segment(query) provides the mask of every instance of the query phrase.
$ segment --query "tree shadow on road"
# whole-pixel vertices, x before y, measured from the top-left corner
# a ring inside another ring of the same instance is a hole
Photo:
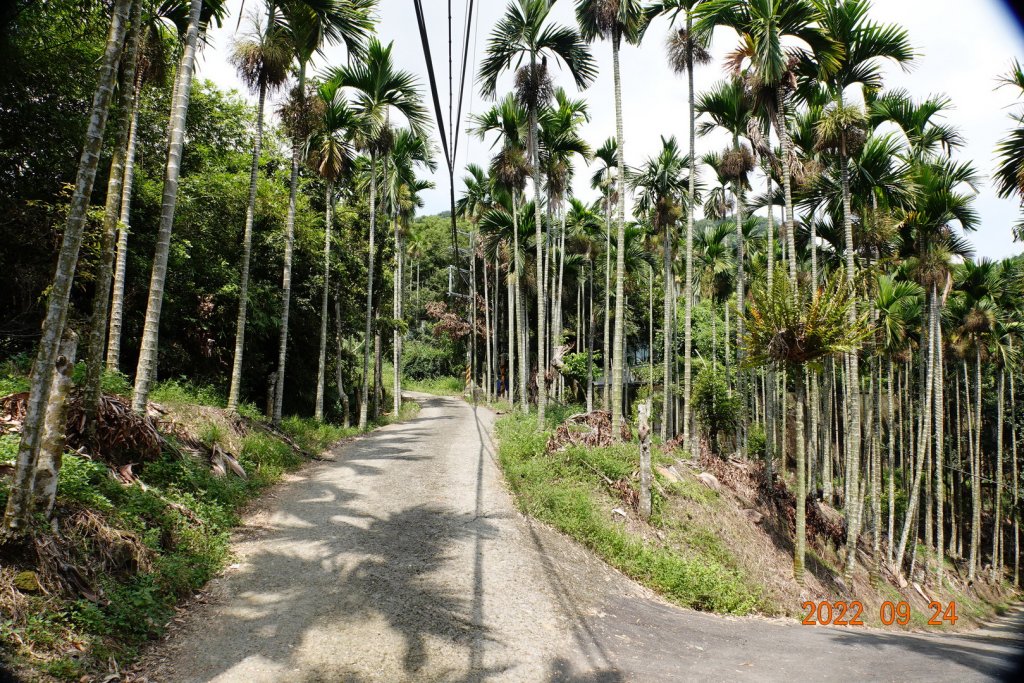
[[[401,639],[401,669],[412,679],[426,665],[429,641],[439,641],[461,648],[479,647],[492,637],[480,619],[474,617],[468,586],[445,584],[436,579],[457,543],[472,536],[483,539],[493,536],[493,525],[476,515],[459,513],[438,504],[411,504],[430,498],[432,482],[415,482],[424,495],[410,495],[410,506],[392,514],[375,515],[368,478],[429,457],[418,453],[420,430],[416,428],[361,440],[336,463],[308,472],[297,495],[286,487],[276,493],[277,504],[254,526],[243,527],[240,566],[222,580],[227,599],[196,611],[185,630],[173,639],[168,651],[178,670],[154,676],[154,680],[207,681],[225,673],[244,681],[252,671],[279,671],[292,677],[299,668],[319,670],[325,681],[375,679],[364,660],[357,664],[361,646],[342,633],[354,623],[367,626],[355,632],[372,638],[375,625],[384,621],[386,636]],[[328,468],[348,468],[355,476],[352,490],[339,486]],[[337,652],[311,652],[310,642],[339,644]]]

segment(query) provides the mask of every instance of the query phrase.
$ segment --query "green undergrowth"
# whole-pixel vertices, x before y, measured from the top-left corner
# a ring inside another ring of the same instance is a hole
[[[21,591],[14,587],[18,572],[34,571],[45,588],[48,576],[27,560],[9,562],[0,556],[0,662],[6,660],[30,680],[77,680],[107,668],[112,657],[122,666],[133,658],[144,643],[164,632],[177,604],[197,591],[230,561],[229,535],[247,504],[307,460],[302,453],[320,453],[342,439],[359,434],[359,430],[289,416],[279,429],[293,441],[298,450],[268,429],[255,425],[236,436],[237,456],[248,477],[214,475],[206,459],[165,452],[155,461],[133,466],[132,473],[139,480],[129,486],[116,479],[104,464],[70,453],[65,455],[60,476],[56,516],[66,560],[80,569],[98,591],[100,599],[73,598],[56,591]],[[224,405],[215,391],[178,382],[164,382],[153,391],[154,400],[167,406],[171,414],[198,405],[217,407]],[[211,420],[193,428],[193,436],[208,446],[226,443],[226,420]],[[19,438],[12,434],[0,436],[0,464],[15,461]],[[420,406],[409,401],[398,416],[384,416],[370,428],[413,416]],[[0,477],[0,510],[6,502],[11,477]],[[5,377],[0,388],[14,386],[17,378]],[[243,413],[263,421],[250,406]],[[117,383],[117,376],[104,379],[105,386]]]
[[[462,378],[451,376],[443,376],[431,378],[415,380],[411,379],[402,379],[402,386],[404,390],[444,396],[454,396],[463,394],[465,391],[465,383]]]
[[[513,412],[501,418],[496,426],[501,464],[521,510],[559,529],[598,554],[611,565],[682,606],[723,613],[745,614],[766,609],[758,590],[747,582],[711,529],[681,528],[678,522],[663,517],[665,499],[656,493],[652,518],[649,526],[635,520],[625,523],[611,509],[625,505],[609,494],[607,483],[631,479],[639,464],[639,450],[635,443],[602,448],[571,448],[550,454],[545,451],[550,431],[537,431],[536,415]],[[549,428],[564,420],[576,407],[551,406],[547,415]],[[705,499],[707,495],[685,485],[679,493]],[[659,533],[669,540],[662,542]]]

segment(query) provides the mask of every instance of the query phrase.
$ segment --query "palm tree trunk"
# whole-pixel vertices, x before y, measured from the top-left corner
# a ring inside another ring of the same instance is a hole
[[[786,233],[789,268],[789,276],[794,287],[794,293],[797,282],[797,269],[795,239],[795,225],[791,181],[791,169],[789,163],[790,156],[792,152],[792,143],[788,129],[786,109],[786,96],[781,87],[776,90],[778,108],[777,117],[777,126],[782,148],[782,160],[784,199],[784,216],[783,220]]]
[[[918,508],[920,496],[922,478],[927,451],[928,441],[926,436],[930,431],[931,427],[933,391],[934,385],[935,343],[934,324],[929,324],[928,343],[929,347],[926,354],[926,367],[924,387],[925,391],[924,401],[921,407],[921,418],[920,437],[917,443],[917,454],[914,478],[901,536],[893,568],[894,572],[901,573],[906,546]]]
[[[889,469],[888,488],[888,523],[887,527],[888,549],[888,560],[891,565],[893,561],[893,547],[895,514],[895,418],[893,384],[894,365],[891,356],[887,359],[887,397],[888,419],[888,465]]]
[[[69,297],[82,240],[90,198],[102,147],[103,137],[126,31],[131,0],[117,0],[114,6],[85,139],[79,163],[74,191],[61,245],[53,284],[49,292],[41,339],[30,377],[31,386],[22,427],[22,433],[3,524],[5,532],[19,532],[28,521],[31,496],[31,480],[39,454],[46,409],[52,390],[52,375],[58,356],[68,310]]]
[[[623,411],[623,383],[625,340],[624,311],[625,257],[625,207],[626,183],[620,66],[619,61],[619,36],[613,38],[613,65],[619,188],[617,237],[614,345],[615,355],[612,361],[612,430],[613,438],[619,438]]]
[[[806,550],[806,500],[807,496],[804,407],[805,397],[805,390],[804,369],[797,366],[794,371],[796,435],[796,477],[794,574],[795,580],[802,586],[804,582],[804,570]]]
[[[362,381],[360,411],[358,426],[360,430],[365,430],[368,423],[369,373],[370,345],[373,338],[373,288],[375,264],[375,240],[377,207],[376,198],[377,180],[376,175],[377,163],[376,152],[371,152],[370,183],[370,195],[369,199],[370,213],[368,261],[367,299],[364,338],[363,376]]]
[[[542,431],[545,427],[546,389],[545,377],[546,371],[546,312],[544,246],[544,236],[541,212],[541,191],[539,155],[539,131],[537,102],[529,110],[530,126],[530,151],[533,169],[533,177],[535,208],[534,212],[537,259],[536,269],[537,281],[537,392],[538,427]],[[538,74],[535,54],[531,54],[531,73],[536,81]]]
[[[977,568],[981,563],[981,461],[982,448],[981,439],[982,435],[981,364],[981,349],[980,344],[975,342],[975,391],[974,395],[975,403],[974,413],[975,419],[974,423],[975,433],[974,467],[972,473],[972,558],[969,578],[973,579]]]
[[[342,355],[343,351],[341,313],[340,297],[335,297],[335,304],[336,342],[336,384],[339,397],[342,403],[343,421],[343,427],[347,429],[350,425],[350,406],[349,399],[344,387],[344,374],[342,364]]]
[[[603,377],[604,381],[602,402],[604,411],[610,410],[611,384],[610,366],[612,357],[611,348],[611,317],[610,313],[611,297],[611,232],[612,226],[610,192],[606,201],[605,218],[606,222],[605,275],[604,308],[603,345]]]
[[[274,425],[279,425],[282,419],[288,340],[294,241],[294,231],[299,169],[302,153],[302,140],[295,138],[292,142],[292,152],[289,203],[286,222],[282,282],[282,308],[280,328],[277,377],[275,389],[274,411],[272,421]],[[297,87],[300,101],[304,101],[305,85],[305,61],[300,61]]]
[[[672,261],[671,238],[671,223],[666,221],[664,234],[663,255],[663,399],[660,433],[663,442],[669,439],[669,427],[673,402],[672,393],[672,358],[673,354],[672,303]],[[651,352],[653,358],[653,348]]]
[[[847,441],[847,482],[848,490],[853,494],[858,490],[859,470],[858,464],[861,452],[861,406],[858,355],[854,352],[847,355],[848,376],[846,385],[848,394],[847,401],[849,416],[849,437]],[[843,215],[845,238],[845,263],[848,286],[855,292],[855,280],[854,247],[852,233],[852,216],[850,202],[850,183],[849,172],[844,149],[840,155],[843,195]],[[853,532],[848,534],[846,565],[844,575],[847,580],[852,580],[856,559],[857,536],[859,535],[859,502],[854,500],[854,505],[847,504],[847,528]],[[848,322],[853,326],[857,315],[856,305],[849,307]]]
[[[694,228],[696,160],[695,155],[696,127],[693,46],[688,42],[686,55],[688,86],[689,152],[689,170],[686,219],[684,283],[684,330],[682,422],[683,440],[690,452],[694,453],[690,428],[692,408],[691,402],[692,386],[692,315],[693,293],[692,289],[693,273],[693,236]],[[687,13],[687,35],[692,36],[692,16]]]
[[[589,259],[588,278],[588,312],[587,355],[587,391],[586,404],[588,413],[593,412],[594,408],[593,356],[594,348],[595,323],[593,305],[594,301],[593,296],[593,260],[591,254]]]
[[[1005,391],[1005,367],[1001,367],[999,375],[997,405],[997,444],[994,503],[992,562],[993,579],[998,580],[1001,571],[1002,549],[1002,498],[1004,429]]]
[[[117,233],[116,259],[113,277],[113,286],[106,357],[107,371],[116,372],[120,369],[120,350],[122,331],[125,283],[128,253],[128,238],[130,231],[130,218],[131,198],[133,187],[140,96],[143,78],[141,70],[137,70],[131,107],[131,119],[125,161]]]
[[[321,305],[321,322],[317,385],[315,404],[314,419],[321,422],[324,418],[324,398],[326,379],[326,365],[329,293],[331,240],[333,221],[334,199],[334,180],[328,179],[326,184],[325,199],[325,227],[323,285]]]
[[[486,389],[485,394],[487,402],[490,403],[492,399],[493,384],[492,371],[491,326],[490,303],[487,268],[487,262],[485,257],[483,263],[484,308],[485,335],[484,336],[486,348],[485,349],[486,364],[485,369],[485,381]]]
[[[133,113],[134,88],[141,30],[141,0],[134,0],[131,12],[131,26],[124,55],[126,67],[123,72],[118,108],[121,114],[114,136],[114,148],[108,180],[100,250],[100,266],[97,274],[86,354],[86,370],[83,407],[86,439],[94,443],[97,414],[101,397],[101,384],[108,319],[112,275],[116,250],[116,241],[122,196],[125,163]]]
[[[1015,377],[1011,370],[1009,386],[1010,407],[1011,447],[1011,463],[1013,494],[1013,501],[1014,567],[1013,582],[1015,586],[1019,586],[1020,542],[1019,524],[1020,516],[1019,493],[1021,483],[1019,478],[1017,432],[1018,426],[1015,393]]]
[[[33,509],[43,515],[45,519],[50,519],[54,507],[65,444],[67,404],[67,397],[71,387],[78,337],[72,329],[66,327],[60,346],[58,358],[54,368],[52,380],[53,384],[45,415],[41,448],[33,474],[32,488],[33,494]]]
[[[259,160],[261,154],[266,94],[266,85],[261,82],[258,93],[256,127],[250,170],[250,180],[248,201],[244,226],[238,312],[232,370],[227,409],[232,412],[236,412],[239,404],[242,373],[249,286],[251,253],[259,170]]]
[[[515,409],[515,391],[516,381],[515,362],[517,354],[515,350],[516,312],[514,284],[512,280],[511,263],[511,257],[506,270],[507,309],[507,344],[508,348],[506,366],[507,375],[506,380],[508,399],[512,408]]]
[[[524,413],[529,413],[529,395],[528,391],[529,371],[529,336],[523,285],[524,275],[524,266],[520,257],[519,242],[518,207],[517,203],[516,192],[513,192],[513,221],[514,233],[515,277],[515,289],[517,312],[517,330],[519,347],[518,351],[520,368],[519,379],[521,408]],[[535,207],[535,211],[539,211],[539,208]]]
[[[191,0],[189,22],[186,35],[185,47],[179,69],[172,109],[166,171],[164,182],[160,221],[158,231],[143,333],[136,373],[132,408],[139,413],[145,412],[151,385],[156,375],[160,317],[170,249],[170,242],[177,199],[181,160],[184,144],[186,115],[188,110],[201,20],[202,0]]]
[[[736,210],[735,223],[736,233],[737,275],[736,284],[737,306],[737,339],[742,340],[744,332],[745,296],[745,242],[743,230],[745,207],[743,186],[741,181],[737,180],[735,184],[735,200]],[[736,346],[736,358],[737,364],[736,387],[741,399],[746,393],[744,372],[742,368],[743,356],[742,344],[738,342]],[[741,411],[739,435],[739,451],[746,453],[746,444],[747,422],[746,411]],[[740,148],[738,135],[734,135],[734,147],[738,152]],[[816,426],[812,412],[812,433],[817,434]],[[728,332],[725,342],[728,356]],[[812,384],[812,399],[816,393]]]
[[[402,291],[404,260],[404,251],[399,218],[396,214],[394,228],[395,250],[395,267],[393,291],[393,316],[396,323],[401,322],[404,314],[403,307]],[[392,334],[393,375],[392,379],[393,389],[393,402],[392,409],[394,417],[398,418],[401,408],[402,395],[401,380],[402,356],[402,330],[395,324]],[[474,347],[476,338],[476,314],[475,281],[474,276],[473,304],[474,318],[473,323]],[[471,263],[475,264],[475,252],[471,250]]]
[[[936,586],[941,589],[943,583],[944,557],[944,464],[945,457],[944,432],[945,427],[944,418],[944,369],[940,309],[940,300],[937,290],[933,288],[932,302],[934,325],[936,361],[934,371],[934,411],[933,426],[935,437],[934,449],[935,477],[934,485],[935,493],[936,517],[935,531],[936,535],[936,559],[935,574]]]

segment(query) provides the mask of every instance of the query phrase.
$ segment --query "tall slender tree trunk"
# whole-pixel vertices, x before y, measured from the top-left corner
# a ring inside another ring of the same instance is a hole
[[[788,130],[786,102],[786,97],[782,87],[779,87],[776,92],[777,98],[777,126],[782,148],[783,189],[784,193],[784,212],[783,221],[786,234],[789,271],[789,276],[795,290],[797,282],[797,269],[795,239],[795,225],[792,192],[791,170],[789,162],[792,151],[792,142]]]
[[[227,409],[232,412],[236,412],[239,405],[247,314],[251,253],[258,183],[259,163],[262,145],[266,91],[266,85],[261,82],[258,93],[256,127],[250,170],[250,180],[248,200],[243,235],[238,314],[236,324],[235,344]]]
[[[350,425],[350,404],[348,396],[344,386],[344,373],[342,365],[343,342],[340,297],[336,296],[335,300],[336,346],[336,353],[337,357],[335,366],[337,391],[342,404],[343,420],[343,426],[347,429]]]
[[[625,210],[626,182],[620,65],[619,60],[619,47],[620,37],[616,35],[613,39],[613,66],[619,189],[616,261],[616,282],[614,344],[615,355],[612,361],[612,402],[611,413],[613,438],[619,438],[623,411],[623,393],[624,353],[626,344],[624,319],[625,249]]]
[[[993,579],[997,581],[1001,572],[1002,556],[1002,494],[1003,476],[1004,416],[1005,404],[1004,400],[1006,371],[1004,366],[999,370],[997,406],[997,435],[993,531],[992,563]]]
[[[114,151],[111,162],[106,195],[100,251],[100,264],[96,280],[86,353],[86,371],[83,408],[87,440],[95,447],[96,418],[101,398],[101,385],[108,320],[112,274],[116,252],[116,241],[122,196],[125,163],[133,113],[134,89],[141,30],[141,0],[134,0],[131,12],[131,24],[124,53],[121,88],[118,100],[120,115],[114,135]]]
[[[120,370],[120,351],[122,332],[125,283],[128,253],[128,239],[130,231],[130,221],[131,199],[134,181],[134,172],[140,97],[143,79],[141,70],[137,69],[131,106],[131,119],[125,159],[117,232],[116,258],[113,279],[112,295],[106,357],[107,371],[116,372]]]
[[[934,383],[935,344],[934,325],[929,325],[928,343],[929,347],[925,355],[926,365],[924,388],[924,401],[921,407],[921,418],[920,437],[917,442],[917,453],[913,483],[899,544],[893,568],[894,572],[901,573],[906,547],[918,509],[920,498],[922,478],[929,440],[926,436],[931,428],[933,391]]]
[[[604,382],[602,396],[602,406],[605,411],[610,411],[611,385],[611,328],[611,240],[612,220],[611,193],[609,192],[606,202],[605,219],[606,224],[605,267],[603,344],[603,378]]]
[[[803,585],[806,548],[806,500],[807,496],[804,405],[805,399],[805,384],[803,368],[796,367],[794,371],[796,435],[796,466],[795,525],[794,576],[798,584]]]
[[[666,220],[664,235],[663,256],[663,372],[663,406],[661,419],[660,434],[663,441],[669,440],[669,426],[671,422],[673,401],[672,380],[673,335],[672,286],[673,279],[672,275],[671,222]],[[653,348],[651,352],[653,358]]]
[[[981,513],[982,502],[981,498],[982,408],[981,389],[982,385],[981,364],[981,351],[980,344],[975,342],[975,388],[974,397],[975,403],[974,414],[975,418],[974,425],[975,430],[974,443],[974,467],[972,473],[972,556],[969,578],[973,580],[977,569],[981,563]]]
[[[894,365],[891,356],[887,359],[887,379],[888,445],[888,463],[889,471],[887,496],[888,500],[888,522],[887,526],[888,550],[888,560],[891,565],[893,561],[893,548],[895,516],[895,454],[896,450],[895,439],[895,418],[893,384]]]
[[[178,73],[175,94],[172,106],[167,163],[164,182],[160,221],[158,230],[144,327],[134,385],[133,409],[141,414],[145,411],[151,386],[156,374],[158,359],[159,327],[174,218],[177,200],[181,159],[184,145],[186,115],[188,110],[195,64],[195,56],[198,43],[203,0],[191,0],[189,22],[186,35],[185,47]]]
[[[684,443],[691,453],[696,452],[691,441],[692,387],[692,316],[693,294],[692,288],[693,276],[693,236],[694,228],[696,160],[695,155],[696,127],[693,45],[688,45],[686,56],[688,85],[689,153],[689,169],[686,220],[684,282],[684,336],[682,425]],[[692,36],[692,17],[687,13],[687,35]]]
[[[90,118],[78,168],[75,187],[60,249],[53,284],[49,292],[40,343],[30,376],[30,391],[22,427],[22,434],[3,523],[4,533],[18,532],[27,524],[31,497],[31,481],[39,454],[46,408],[51,395],[53,372],[58,356],[68,310],[70,292],[83,236],[87,211],[101,151],[103,138],[127,26],[131,0],[117,0],[114,5],[103,57],[100,64],[99,77],[90,112]]]
[[[490,301],[486,258],[483,258],[484,307],[485,339],[486,346],[485,351],[486,362],[485,381],[486,388],[485,395],[488,402],[492,400],[492,392],[494,387],[492,375],[493,364],[492,363],[491,328]]]
[[[370,183],[370,214],[368,260],[367,298],[364,337],[363,372],[361,392],[360,412],[358,426],[360,430],[365,430],[368,424],[369,372],[370,348],[373,337],[373,290],[376,248],[375,243],[377,203],[376,204],[377,166],[376,152],[371,152]]]
[[[395,269],[393,291],[393,316],[396,323],[401,322],[404,316],[402,287],[404,264],[404,250],[399,218],[396,214],[394,228],[395,250]],[[393,328],[392,337],[393,374],[392,379],[393,397],[392,414],[397,418],[401,409],[402,395],[401,378],[403,333],[397,325]],[[476,319],[475,276],[473,282],[473,304],[474,316],[472,333],[475,347],[476,333]],[[475,268],[475,252],[471,246],[471,258]]]
[[[862,431],[859,362],[857,352],[852,352],[847,355],[848,374],[846,379],[847,395],[846,400],[850,422],[847,443],[847,485],[850,496],[846,506],[847,527],[850,532],[847,537],[846,564],[844,575],[848,581],[852,579],[856,561],[857,538],[860,528],[859,512],[861,508],[860,503],[856,498],[859,485],[859,465],[861,453],[861,435]],[[856,273],[855,269],[849,170],[846,158],[845,145],[840,152],[844,232],[845,238],[845,266],[848,285],[852,292],[856,293]],[[856,322],[857,308],[855,304],[849,308],[848,322],[852,325]]]
[[[745,295],[745,242],[743,231],[744,215],[745,211],[744,192],[741,180],[737,179],[735,183],[735,201],[736,209],[735,224],[737,269],[736,274],[737,316],[737,338],[741,340],[744,335]],[[742,400],[746,392],[744,371],[742,367],[743,359],[742,343],[736,343],[736,357],[737,365],[736,384],[737,390]],[[747,414],[743,410],[740,418],[739,441],[739,451],[746,453]],[[733,136],[734,148],[739,152],[740,146],[738,134]],[[728,332],[726,336],[727,360],[728,358]],[[812,417],[812,431],[816,434],[814,421]]]
[[[78,337],[74,331],[66,327],[61,341],[59,355],[53,371],[53,384],[45,415],[41,449],[33,474],[33,508],[47,519],[51,517],[54,507],[65,444],[67,421],[67,399],[72,383]]]
[[[588,302],[587,365],[587,388],[586,405],[588,414],[594,410],[594,396],[593,363],[595,326],[594,311],[593,306],[594,302],[593,293],[593,260],[592,255],[590,253],[588,273]]]
[[[525,267],[520,257],[519,240],[518,207],[516,201],[516,193],[513,191],[513,216],[515,267],[516,268],[515,289],[517,312],[517,329],[519,345],[518,351],[520,368],[519,378],[521,408],[524,413],[529,413],[529,394],[528,390],[529,376],[529,332],[524,289],[523,284]],[[539,211],[539,207],[535,207],[535,212]]]
[[[302,156],[302,141],[296,137],[292,142],[292,158],[291,162],[289,204],[286,222],[282,282],[282,303],[279,342],[277,378],[275,389],[274,411],[272,421],[275,425],[279,425],[282,419],[289,327],[292,270],[294,246],[294,234],[299,168]],[[297,85],[300,101],[304,106],[305,94],[305,62],[300,60],[298,81]]]
[[[934,447],[935,478],[934,482],[936,511],[936,523],[935,527],[936,539],[936,557],[935,576],[936,586],[941,589],[943,583],[944,557],[944,468],[945,455],[944,432],[945,427],[944,418],[945,403],[944,398],[944,369],[940,309],[940,300],[937,288],[933,288],[932,304],[933,332],[936,338],[935,347],[936,359],[934,371],[934,410],[933,427],[935,436]]]
[[[326,380],[326,367],[329,293],[330,277],[330,261],[334,203],[334,183],[332,179],[328,179],[326,184],[325,199],[325,230],[323,272],[323,287],[321,305],[320,345],[318,361],[318,370],[314,417],[318,421],[324,421],[324,399]]]
[[[537,281],[537,396],[538,428],[543,430],[545,426],[545,414],[547,395],[545,379],[546,367],[546,318],[544,250],[544,235],[541,211],[541,189],[539,155],[539,144],[538,103],[534,103],[529,112],[530,124],[530,151],[533,169],[533,177],[535,208],[534,212],[537,259],[536,269]],[[536,81],[538,75],[536,59],[536,55],[531,54],[531,73]]]
[[[507,343],[508,349],[506,365],[507,376],[506,380],[508,399],[513,410],[515,407],[515,391],[516,381],[515,362],[517,354],[515,350],[516,311],[514,285],[511,269],[512,258],[510,258],[506,270],[507,310]]]

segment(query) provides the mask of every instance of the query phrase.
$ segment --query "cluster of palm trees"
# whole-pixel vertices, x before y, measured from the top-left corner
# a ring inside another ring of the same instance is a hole
[[[526,410],[534,399],[543,425],[545,402],[564,391],[548,367],[565,341],[587,356],[587,409],[594,405],[595,346],[600,348],[605,382],[603,401],[617,427],[628,413],[624,399],[626,333],[654,338],[654,289],[661,291],[660,419],[661,436],[698,448],[692,399],[695,309],[710,309],[712,357],[698,359],[697,368],[724,362],[729,391],[745,405],[734,440],[737,450],[762,449],[770,473],[779,453],[784,473],[792,472],[798,501],[812,492],[843,508],[849,533],[844,555],[846,576],[853,576],[859,542],[871,539],[871,576],[879,577],[884,560],[895,574],[923,565],[929,580],[942,584],[946,556],[964,558],[972,580],[985,562],[996,577],[1010,557],[1015,581],[1019,578],[1019,481],[1017,461],[1016,370],[1019,366],[1021,263],[974,260],[964,234],[980,227],[974,200],[981,176],[971,163],[955,157],[964,140],[944,117],[953,104],[944,95],[917,99],[905,90],[885,90],[883,65],[909,67],[916,55],[905,29],[872,21],[868,0],[666,0],[649,5],[633,0],[577,0],[578,27],[555,24],[548,0],[513,0],[491,35],[479,76],[482,93],[498,101],[472,121],[473,132],[494,142],[489,167],[470,166],[459,211],[480,234],[484,273],[493,272],[482,371],[490,393],[495,377],[507,372],[508,397]],[[624,40],[639,46],[663,17],[669,20],[668,63],[689,78],[689,153],[672,137],[663,137],[661,151],[635,168],[626,163],[617,54]],[[588,42],[601,38],[612,42],[616,133],[596,150],[580,136],[590,105],[557,87],[551,75],[559,70],[581,90],[597,77]],[[1000,190],[1024,196],[1021,117],[1014,115],[1016,128],[1001,146]],[[726,59],[724,79],[704,93],[694,92],[693,69],[708,63],[711,40],[738,39]],[[580,162],[595,164],[593,205],[571,196],[571,178]],[[697,156],[696,142],[716,129],[729,135],[729,146]],[[804,509],[798,505],[795,570],[802,579]],[[499,98],[499,77],[514,70],[511,92]],[[1017,65],[1004,81],[1024,91],[1024,77]],[[506,297],[497,296],[504,274]],[[603,317],[603,342],[595,328]]]
[[[377,220],[382,217],[393,224],[397,244],[419,202],[418,193],[431,184],[415,175],[420,168],[433,169],[433,151],[428,137],[427,118],[415,76],[395,68],[391,46],[383,45],[373,36],[375,0],[265,0],[252,10],[253,30],[233,43],[232,62],[258,99],[247,211],[242,235],[240,296],[228,409],[239,409],[254,219],[267,99],[294,78],[294,85],[279,114],[292,145],[289,204],[285,230],[279,360],[274,387],[272,419],[281,421],[287,352],[295,220],[300,168],[306,163],[325,181],[326,200],[322,314],[316,417],[323,420],[333,213],[343,195],[370,194],[366,340],[373,339],[379,316],[373,292]],[[133,409],[145,412],[156,369],[161,309],[167,272],[187,114],[197,53],[208,27],[225,19],[223,0],[182,0],[178,2],[116,0],[72,205],[66,224],[54,285],[50,291],[42,339],[32,372],[29,405],[4,527],[12,532],[25,526],[33,508],[52,510],[55,487],[34,481],[58,462],[62,441],[51,445],[43,439],[44,425],[60,414],[60,401],[51,401],[59,355],[73,360],[77,336],[66,324],[71,287],[82,242],[86,215],[115,88],[119,101],[103,226],[102,258],[88,338],[86,391],[88,422],[95,420],[103,365],[115,371],[120,369],[120,346],[139,93],[147,77],[170,59],[177,60],[167,135],[167,158],[161,210],[133,397]],[[346,65],[327,70],[310,88],[306,71],[313,57],[330,44],[344,44],[348,57]],[[370,343],[364,342],[359,426],[368,425]],[[394,323],[396,382],[401,364],[400,325]],[[395,282],[401,282],[402,249],[397,248]],[[401,320],[401,298],[395,295],[394,317]],[[177,56],[162,53],[169,43],[177,45]],[[339,395],[347,397],[338,372]]]
[[[946,556],[964,558],[972,580],[986,561],[995,577],[1010,562],[1017,581],[1020,555],[1016,393],[1021,329],[1021,262],[974,260],[964,235],[981,221],[972,203],[981,174],[955,156],[964,140],[944,119],[950,100],[884,89],[883,64],[909,65],[916,55],[903,28],[871,21],[869,0],[576,0],[576,26],[553,21],[551,0],[511,0],[491,35],[477,80],[492,107],[470,120],[470,131],[494,144],[487,167],[470,165],[456,212],[470,224],[472,287],[483,292],[483,331],[477,333],[478,296],[472,296],[473,369],[491,396],[501,375],[510,400],[526,411],[535,402],[541,427],[548,401],[564,399],[566,387],[558,372],[568,345],[586,356],[586,404],[595,407],[596,376],[605,379],[601,402],[611,412],[614,434],[628,414],[627,336],[648,337],[648,394],[659,388],[660,435],[695,451],[702,431],[693,404],[694,371],[723,364],[727,390],[742,408],[731,442],[739,452],[763,457],[768,471],[793,477],[797,501],[813,492],[843,509],[847,527],[846,574],[853,575],[860,541],[870,539],[872,576],[924,566],[928,579],[942,585]],[[426,181],[416,174],[435,169],[425,110],[415,77],[395,67],[391,48],[373,37],[373,0],[262,0],[249,33],[236,41],[231,59],[258,102],[248,205],[242,235],[240,296],[228,407],[237,411],[241,399],[251,252],[266,103],[291,81],[279,118],[291,144],[290,199],[285,227],[280,343],[271,417],[280,422],[285,386],[296,201],[303,164],[323,181],[325,210],[324,261],[315,417],[324,419],[334,213],[339,202],[368,197],[366,308],[358,425],[365,427],[379,401],[382,333],[392,334],[395,410],[401,393],[406,237]],[[206,28],[225,14],[221,0],[115,0],[88,132],[46,312],[5,529],[23,528],[33,505],[52,506],[53,455],[42,439],[60,356],[73,357],[76,338],[66,324],[69,297],[108,116],[116,110],[99,275],[86,355],[88,404],[98,403],[102,365],[118,370],[139,91],[157,67],[169,31],[178,45],[160,219],[133,399],[136,410],[145,410],[156,366],[160,320],[194,62]],[[623,41],[639,47],[665,21],[669,25],[668,62],[688,83],[688,151],[671,135],[651,158],[631,168],[626,157],[619,54]],[[599,75],[590,43],[611,42],[617,129],[595,149],[581,134],[593,105],[558,86],[586,89]],[[1024,118],[1014,115],[1014,128],[999,148],[998,190],[1024,197]],[[382,317],[376,292],[379,222],[387,220],[394,235],[392,318]],[[711,40],[734,40],[721,81],[704,93],[695,92],[694,71],[709,64]],[[307,79],[314,55],[338,42],[346,46],[347,63]],[[595,202],[582,202],[570,190],[581,164],[591,164]],[[805,510],[797,505],[794,565],[798,580],[803,572]],[[697,142],[715,130],[727,134],[728,146],[697,153]],[[710,348],[697,349],[695,313],[710,326]],[[1004,81],[1024,93],[1024,76],[1017,64]],[[655,366],[655,327],[660,335],[661,362]],[[349,410],[340,370],[337,391]]]

